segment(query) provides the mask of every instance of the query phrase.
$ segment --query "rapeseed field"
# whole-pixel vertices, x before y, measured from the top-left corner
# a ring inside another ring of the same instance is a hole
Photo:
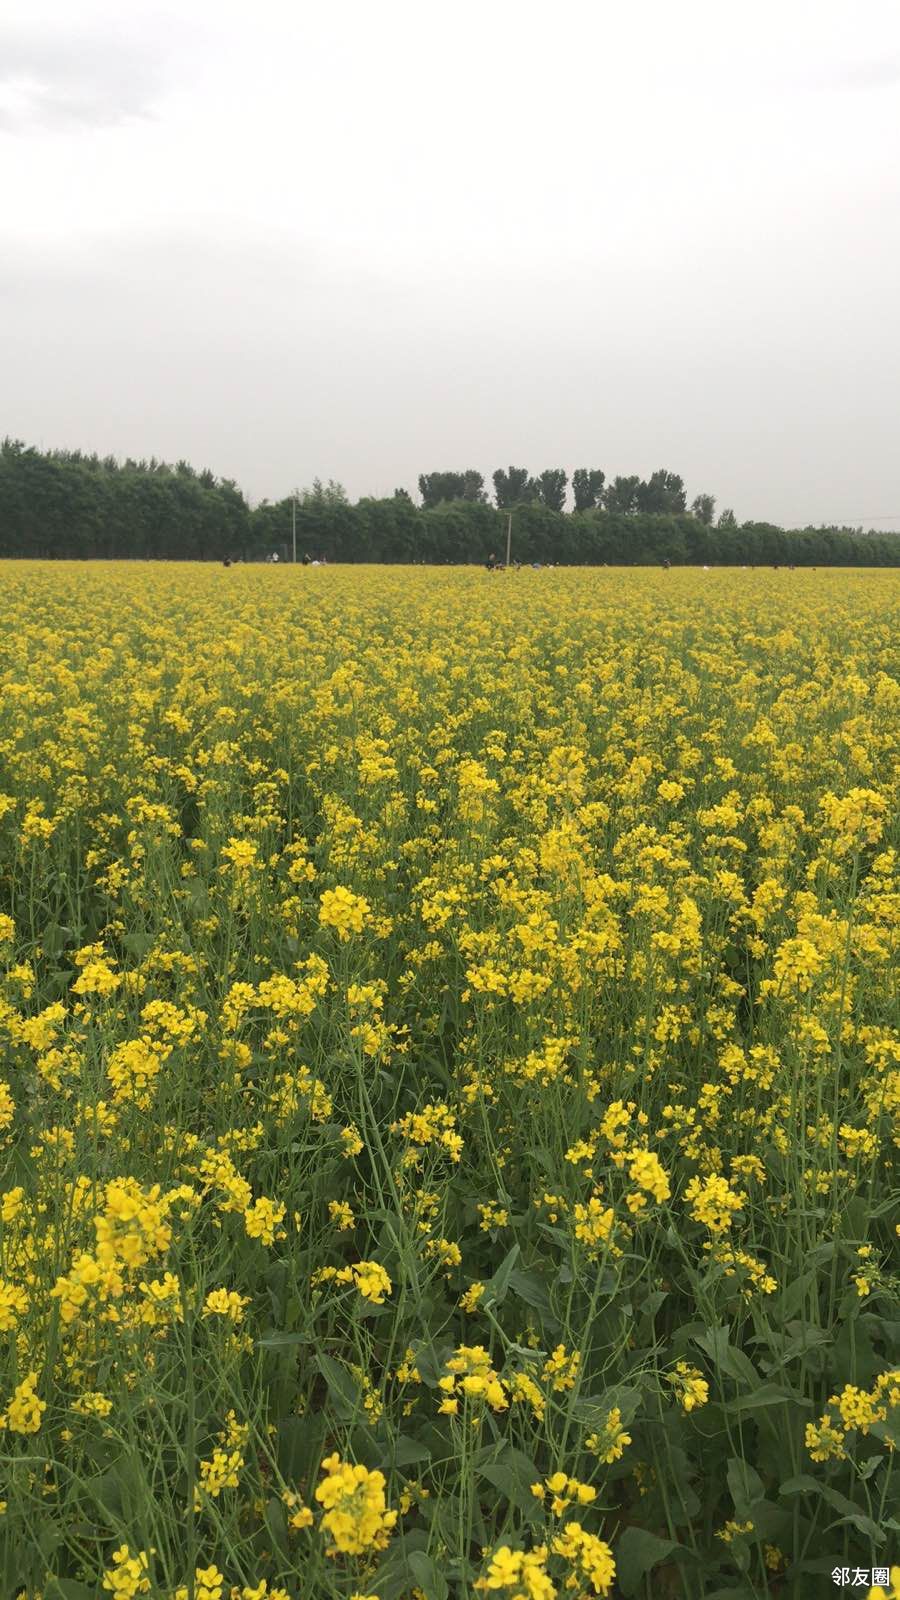
[[[897,1004],[900,579],[891,572],[323,569],[7,564],[0,575],[0,1572],[3,1596],[42,1600],[552,1600],[587,1596],[740,1597],[900,1593],[900,1315],[897,1266],[900,1051]]]

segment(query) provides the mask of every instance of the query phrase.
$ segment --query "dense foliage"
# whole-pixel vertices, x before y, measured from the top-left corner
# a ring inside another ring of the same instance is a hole
[[[492,552],[505,560],[508,510],[513,512],[512,556],[519,561],[587,565],[617,564],[802,565],[900,565],[900,534],[866,534],[847,528],[811,528],[789,531],[764,523],[739,523],[728,509],[713,524],[714,497],[699,494],[688,513],[681,478],[662,469],[647,479],[615,477],[605,489],[602,470],[577,469],[572,478],[575,511],[565,512],[566,473],[551,468],[532,479],[524,468],[494,473],[496,506],[489,506],[480,473],[428,473],[419,480],[424,503],[418,508],[403,489],[386,499],[364,498],[351,505],[338,484],[316,485],[301,495],[251,509],[234,483],[188,466],[87,457],[77,452],[39,452],[7,439],[0,446],[0,557],[260,560],[273,553],[290,560],[295,526],[298,556],[340,562],[459,564],[484,563]]]
[[[834,1591],[831,1571],[887,1572],[899,1533],[900,1341],[897,1264],[900,1037],[897,1008],[900,589],[895,573],[443,572],[22,564],[2,571],[0,646],[0,1594],[36,1600],[306,1600],[550,1600],[602,1596],[809,1600]]]
[[[211,472],[196,473],[185,461],[172,468],[161,462],[137,462],[85,456],[79,452],[40,452],[7,439],[0,446],[0,556],[55,558],[176,558],[204,560],[247,549],[250,541],[249,511],[243,495],[233,482],[216,479]]]

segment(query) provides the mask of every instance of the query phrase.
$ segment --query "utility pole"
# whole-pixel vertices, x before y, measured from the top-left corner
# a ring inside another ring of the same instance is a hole
[[[506,568],[508,569],[510,565],[511,547],[512,515],[511,509],[508,513],[507,534],[506,557]]]

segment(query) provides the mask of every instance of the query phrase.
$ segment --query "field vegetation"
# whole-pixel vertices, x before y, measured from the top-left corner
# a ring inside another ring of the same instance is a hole
[[[893,572],[317,570],[130,563],[6,566],[0,595],[0,1595],[38,1600],[447,1600],[808,1596],[835,1593],[833,1569],[885,1574],[900,1553],[900,1321],[897,1256],[900,1047],[897,1000],[900,581]]]

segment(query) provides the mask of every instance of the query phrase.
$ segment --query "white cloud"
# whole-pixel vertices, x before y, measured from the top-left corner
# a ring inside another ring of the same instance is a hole
[[[0,129],[24,133],[40,129],[56,129],[62,136],[78,128],[108,127],[132,117],[150,116],[166,70],[166,47],[162,40],[144,32],[127,33],[118,21],[108,17],[104,23],[67,19],[60,25],[34,19],[18,21],[8,15],[0,22]]]
[[[85,0],[77,15],[59,0],[8,0],[0,42],[0,144],[6,192],[0,222],[3,425],[30,439],[138,454],[190,455],[271,496],[315,475],[340,477],[354,494],[392,488],[435,465],[598,464],[615,473],[667,464],[744,514],[802,521],[852,513],[856,499],[895,497],[893,372],[900,324],[891,271],[900,241],[898,125],[890,64],[900,62],[900,13],[890,0],[761,1],[749,12],[704,0],[590,4],[463,0],[445,10],[401,0],[329,6],[283,0],[181,6]]]

